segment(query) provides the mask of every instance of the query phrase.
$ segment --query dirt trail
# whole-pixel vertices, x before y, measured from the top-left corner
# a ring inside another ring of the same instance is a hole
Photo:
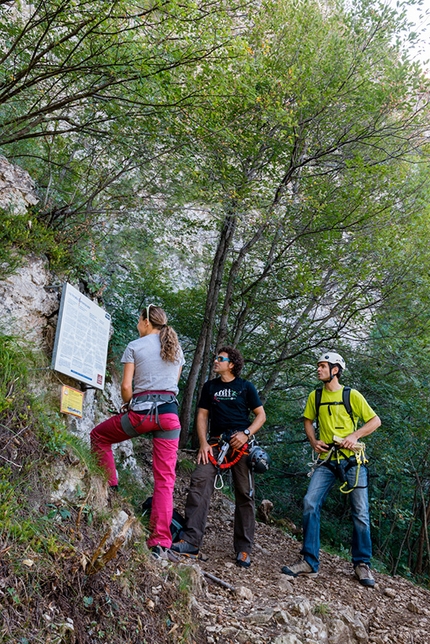
[[[220,492],[214,491],[202,551],[209,559],[197,563],[203,569],[237,588],[238,592],[234,593],[211,582],[207,583],[206,591],[198,597],[198,611],[206,626],[206,642],[241,644],[275,642],[282,644],[295,644],[325,641],[343,644],[347,641],[402,644],[430,644],[430,592],[414,585],[402,578],[375,573],[376,584],[374,589],[363,588],[353,577],[351,564],[339,557],[322,552],[320,573],[317,579],[300,578],[292,581],[280,572],[282,566],[297,559],[300,543],[273,526],[257,523],[255,546],[250,569],[236,567],[232,541],[234,504]],[[328,638],[314,633],[298,636],[299,628],[295,629],[296,635],[291,634],[285,621],[285,606],[297,604],[291,611],[298,616],[305,611],[310,602],[311,614],[317,616],[325,622],[336,621],[336,613],[349,607],[351,614],[358,613],[366,631],[358,626],[350,639],[337,638],[328,630]],[[175,505],[182,512],[190,476],[178,475],[175,496]]]

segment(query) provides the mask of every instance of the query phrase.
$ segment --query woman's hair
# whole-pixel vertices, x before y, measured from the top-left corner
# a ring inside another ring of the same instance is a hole
[[[227,353],[229,359],[234,365],[232,372],[235,377],[239,377],[240,374],[244,365],[244,360],[240,352],[236,349],[230,346],[224,346],[219,348],[217,353]]]
[[[177,335],[173,328],[167,325],[167,317],[163,309],[152,304],[142,310],[142,319],[148,319],[154,328],[160,329],[160,336],[161,350],[160,354],[162,359],[169,362],[177,362],[180,357],[180,347]]]

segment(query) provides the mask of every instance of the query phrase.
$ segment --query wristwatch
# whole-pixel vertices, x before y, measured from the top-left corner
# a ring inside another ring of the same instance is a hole
[[[248,441],[251,435],[250,431],[249,429],[245,429],[244,431],[243,429],[243,433],[247,436],[248,439]]]

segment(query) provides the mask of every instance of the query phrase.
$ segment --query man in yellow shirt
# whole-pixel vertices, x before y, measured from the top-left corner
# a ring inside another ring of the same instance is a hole
[[[282,572],[292,577],[302,576],[316,577],[318,573],[320,541],[320,516],[321,508],[336,480],[340,479],[344,485],[348,485],[348,495],[350,499],[353,525],[352,550],[352,561],[356,577],[363,586],[373,587],[375,582],[370,570],[371,546],[369,507],[368,498],[368,475],[367,468],[360,465],[355,456],[355,450],[359,441],[377,429],[382,422],[358,390],[350,389],[350,410],[346,409],[343,391],[344,387],[338,381],[346,365],[342,356],[334,352],[327,352],[318,359],[317,377],[323,384],[319,406],[317,411],[317,391],[312,391],[308,398],[304,413],[304,427],[306,435],[313,449],[319,457],[304,500],[302,557],[298,562],[282,568]],[[314,424],[317,419],[320,435],[316,437]],[[336,454],[332,448],[335,436],[338,447]],[[363,422],[362,427],[356,428],[360,418]]]

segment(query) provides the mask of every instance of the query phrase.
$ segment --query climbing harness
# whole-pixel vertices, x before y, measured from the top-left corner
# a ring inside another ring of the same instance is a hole
[[[307,474],[310,478],[314,472],[318,467],[325,466],[329,468],[341,482],[340,491],[347,495],[355,489],[368,486],[358,486],[359,475],[361,466],[365,466],[368,462],[365,452],[365,443],[358,442],[353,450],[355,455],[349,457],[343,452],[340,446],[344,438],[333,436],[333,443],[329,443],[329,450],[324,458],[320,458],[319,455],[313,452],[312,461],[309,465],[311,469]],[[351,394],[351,387],[344,387],[342,391],[342,401],[321,402],[322,397],[323,387],[318,387],[315,391],[315,399],[316,415],[315,420],[317,433],[319,428],[319,411],[321,406],[328,406],[328,415],[332,416],[331,406],[343,405],[351,420],[352,424],[352,431],[356,431],[356,425],[350,400]],[[346,474],[353,466],[357,466],[356,477],[354,485],[350,488],[346,478]]]
[[[222,472],[234,466],[248,450],[248,443],[246,443],[238,450],[232,449],[229,442],[234,432],[224,432],[215,443],[209,443],[213,446],[217,446],[219,450],[217,458],[215,458],[209,451],[208,456],[210,461],[217,469],[213,487],[218,490],[224,488],[224,481],[222,476]]]
[[[170,413],[177,413],[178,409],[178,402],[174,394],[152,392],[152,393],[136,394],[131,400],[129,404],[129,409],[134,412],[142,415],[142,419],[138,426],[133,426],[130,420],[127,411],[121,418],[121,426],[124,432],[131,438],[141,436],[137,430],[147,419],[154,421],[159,425],[159,414]],[[161,429],[152,433],[155,438],[164,438],[177,439],[180,434],[180,429],[165,431]]]
[[[308,464],[311,468],[307,475],[308,477],[312,476],[316,469],[322,466],[328,467],[342,484],[339,489],[344,494],[349,494],[355,489],[360,489],[368,487],[368,485],[363,486],[359,486],[358,483],[361,466],[367,467],[368,460],[365,453],[365,443],[357,443],[354,449],[354,455],[349,457],[343,452],[339,445],[344,439],[334,436],[334,442],[329,445],[329,450],[324,458],[320,458],[314,451],[312,455],[312,462]],[[355,481],[353,485],[349,486],[346,475],[351,468],[357,466]]]
[[[223,472],[228,469],[234,466],[244,455],[248,453],[247,460],[249,484],[249,495],[252,499],[254,495],[253,473],[263,473],[268,470],[270,462],[270,457],[264,449],[257,445],[254,438],[247,442],[238,450],[232,449],[229,442],[234,432],[227,432],[222,434],[218,441],[210,444],[218,447],[219,451],[216,459],[209,451],[208,456],[210,461],[216,468],[216,474],[214,482],[214,488],[218,490],[224,488]]]
[[[216,459],[211,452],[208,453],[209,460],[216,468],[216,474],[214,482],[214,488],[218,490],[224,488],[224,483],[222,475],[222,471],[229,469],[235,465],[249,449],[249,444],[245,443],[239,450],[232,449],[229,443],[232,436],[235,432],[229,431],[230,432],[225,432],[214,442],[210,442],[211,446],[215,446],[218,447],[218,455]]]

